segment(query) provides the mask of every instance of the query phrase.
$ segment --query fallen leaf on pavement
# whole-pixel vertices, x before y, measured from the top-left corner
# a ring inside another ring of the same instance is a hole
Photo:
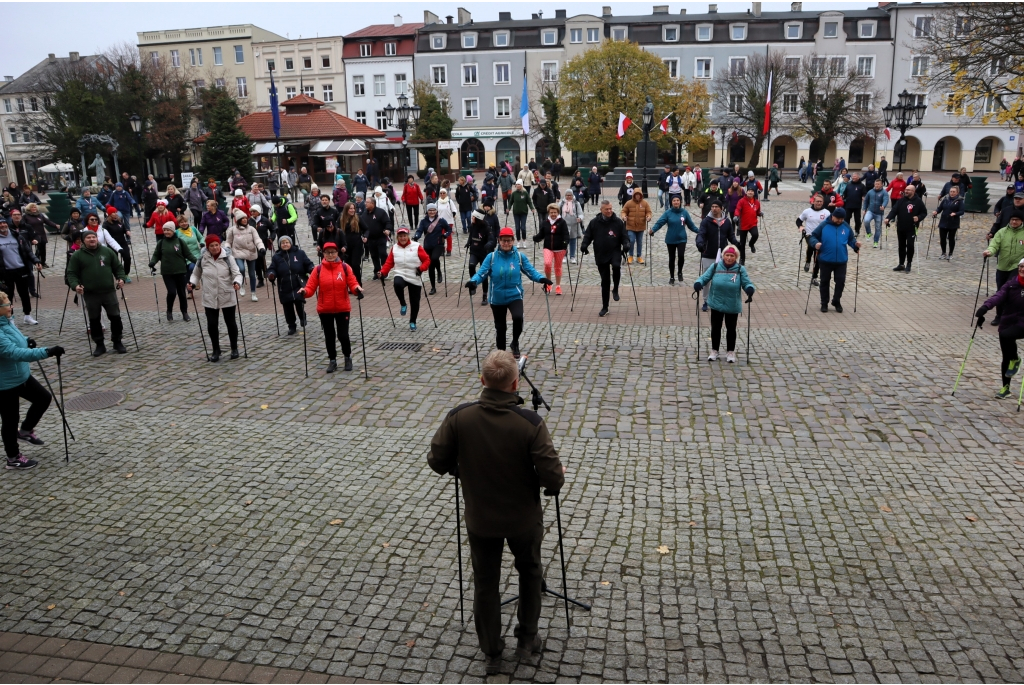
[[[429,604],[425,602],[423,605],[423,608],[428,608]]]
[[[124,591],[119,591],[118,594],[118,596],[123,596],[125,595]]]
[[[55,499],[55,497],[48,497],[48,501],[51,501]],[[1020,463],[1022,462],[1017,462]]]
[[[266,409],[270,406],[267,404],[263,404],[259,407],[262,409]]]
[[[409,648],[411,648],[415,646],[415,640],[410,640],[406,642],[406,646]]]
[[[666,545],[663,545],[656,548],[659,553],[665,555],[665,554],[669,554],[670,550],[669,549]]]
[[[245,502],[245,506],[247,506],[251,505],[253,501],[252,500],[248,500],[246,501]]]
[[[842,377],[847,379],[851,377],[850,376],[849,374],[842,374]]]
[[[390,547],[390,543],[383,543],[382,547],[386,548]]]
[[[970,516],[970,515],[965,517],[968,521],[972,522],[976,522],[978,519],[978,517],[976,516]]]
[[[132,478],[134,474],[135,473],[130,473],[126,474],[125,478]]]
[[[690,527],[695,527],[697,526],[697,522],[693,521],[690,521],[689,524]]]
[[[342,519],[334,519],[329,522],[329,525],[338,525],[344,522],[343,521]]]
[[[47,610],[52,610],[56,608],[56,604],[51,604],[47,606]]]
[[[609,581],[601,581],[601,585],[607,586],[611,584],[610,583]]]
[[[882,505],[881,507],[880,505],[880,510],[884,512],[891,513],[892,509],[886,505]]]
[[[843,343],[848,342],[844,339],[838,339],[838,342]]]

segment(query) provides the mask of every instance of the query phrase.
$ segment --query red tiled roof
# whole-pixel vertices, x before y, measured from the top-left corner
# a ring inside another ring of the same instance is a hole
[[[410,36],[415,35],[416,31],[425,25],[422,23],[406,23],[400,27],[396,27],[392,24],[372,25],[350,34],[343,36],[344,40],[362,38]]]
[[[279,104],[283,106],[307,105],[324,106],[324,102],[304,94],[299,94]]]
[[[295,114],[281,113],[281,140],[303,139],[383,138],[386,134],[376,129],[326,109],[315,109],[305,114]],[[268,111],[250,114],[239,119],[239,125],[255,142],[274,141],[272,113]],[[291,102],[305,96],[298,96],[288,101]]]

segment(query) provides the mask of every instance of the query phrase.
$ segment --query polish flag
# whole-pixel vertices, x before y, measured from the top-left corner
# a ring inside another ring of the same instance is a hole
[[[660,128],[661,132],[667,134],[669,127],[669,117],[665,117],[660,124]]]
[[[773,72],[770,71],[764,115],[763,135],[768,135],[770,128],[771,104],[772,90]]]
[[[631,119],[624,114],[620,112],[617,133],[617,138],[620,139],[625,135],[626,131],[632,123]]]
[[[883,132],[887,140],[891,140],[891,132],[889,128],[890,127],[886,127]]]

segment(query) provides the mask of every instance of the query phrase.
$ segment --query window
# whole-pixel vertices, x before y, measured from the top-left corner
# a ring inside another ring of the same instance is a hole
[[[13,143],[17,143],[18,141],[17,133],[17,129],[14,127],[10,127],[9,129],[11,141]]]
[[[462,67],[462,86],[474,86],[478,85],[478,71],[477,64],[464,64]]]
[[[220,89],[225,89],[226,85],[225,79],[223,78],[216,78],[215,81],[215,86]]]
[[[677,42],[679,39],[679,26],[663,26],[663,42]]]
[[[315,86],[311,85],[303,85],[303,94],[309,97],[315,98]]]
[[[19,97],[20,98],[16,98],[17,108],[17,112],[25,112],[25,104],[23,98]]]
[[[32,141],[30,136],[28,127],[22,127],[22,132],[23,142],[28,143]]]
[[[267,68],[268,72],[273,71],[276,69],[275,60],[273,59],[267,59],[266,64],[267,62]]]
[[[284,71],[294,71],[294,60],[291,58],[286,58],[284,61]]]
[[[800,72],[800,63],[801,61],[799,57],[786,57],[784,61],[784,68],[785,72],[788,77],[798,77]]]
[[[433,50],[443,50],[446,46],[446,34],[432,34],[430,38],[430,45]]]
[[[506,85],[510,84],[510,63],[494,63],[494,81],[495,85]]]
[[[199,96],[205,88],[205,80],[199,79],[194,81],[194,87],[196,95]]]
[[[587,28],[587,43],[598,43],[600,40],[600,29],[596,28]]]
[[[234,45],[235,61],[236,64],[244,64],[244,45]]]
[[[860,113],[865,113],[871,110],[871,94],[855,94],[853,111]]]
[[[366,112],[364,111],[355,111],[355,118],[357,122],[365,125],[367,123]]]
[[[825,22],[824,27],[823,38],[837,38],[839,31],[839,22]]]
[[[240,98],[244,98],[248,97],[248,93],[246,77],[237,77],[236,80],[237,96]]]
[[[712,58],[697,58],[695,64],[695,78],[708,79],[712,78],[713,70],[712,72],[713,62]]]
[[[802,23],[787,23],[785,26],[785,38],[789,40],[794,40],[802,38]]]
[[[363,76],[353,76],[353,95],[358,97],[359,96],[365,96],[365,81]]]
[[[296,96],[297,90],[295,86],[291,86],[285,88],[286,95],[286,99],[290,99]]]
[[[1005,58],[1001,57],[994,57],[991,61],[989,69],[989,76],[997,76],[1003,73],[1005,69]]]
[[[214,63],[215,66],[223,66],[223,52],[221,47],[213,47]]]
[[[743,111],[744,105],[744,99],[742,95],[730,94],[729,97],[729,102],[728,109],[729,113],[738,113]]]
[[[38,99],[34,96],[30,98],[30,110],[34,112],[39,112],[39,106]]]
[[[13,110],[11,100],[7,98],[3,100],[5,113],[13,113]]]
[[[159,67],[159,53],[153,50],[150,54],[151,65],[154,67]]]
[[[627,35],[627,31],[626,27],[612,27],[611,32],[611,39],[615,41],[622,41],[626,40]]]
[[[574,29],[570,29],[570,43],[583,43],[583,33],[582,29],[572,28]]]
[[[322,99],[325,103],[334,102],[333,89],[333,84],[323,84],[322,89]]]
[[[974,163],[976,164],[989,164],[991,161],[993,142],[991,138],[986,138],[978,143],[975,148]]]
[[[386,130],[387,126],[387,116],[385,110],[377,110],[375,114],[376,122],[376,128],[379,130]]]
[[[436,66],[432,66],[431,70],[432,74],[432,84],[435,85],[447,86],[447,69],[446,65],[438,65]]]
[[[730,27],[730,38],[734,41],[746,40],[747,28],[746,24],[732,24]]]
[[[820,77],[825,75],[827,60],[826,58],[814,57],[811,61],[811,75],[815,77]]]
[[[303,57],[303,69],[312,69],[312,57],[310,56],[306,56],[308,57]]]
[[[783,113],[796,113],[798,108],[798,96],[795,94],[783,94],[783,107],[782,109]]]
[[[861,56],[857,58],[857,75],[860,77],[865,77],[872,78],[874,75],[874,56]]]
[[[386,75],[374,75],[374,96],[386,96]]]
[[[915,77],[925,77],[928,75],[929,65],[929,58],[926,56],[918,56],[912,58],[912,70],[911,75]]]
[[[912,106],[923,105],[927,106],[927,94],[910,94],[910,96],[908,99],[908,103]]]
[[[397,44],[394,42],[386,42],[385,45],[385,56],[395,56],[397,53]]]
[[[465,49],[473,49],[477,47],[477,33],[463,33],[462,36],[462,47]]]
[[[746,57],[734,57],[730,59],[730,76],[739,76],[741,77],[745,75]]]
[[[558,80],[558,62],[552,61],[541,62],[542,81],[547,82],[554,82]]]
[[[330,68],[331,64],[331,59],[329,55],[321,55],[322,68]]]
[[[474,118],[479,118],[479,101],[477,98],[463,99],[463,106],[464,118],[469,119]]]
[[[993,114],[1002,109],[1003,109],[1002,99],[1000,95],[988,95],[985,99],[985,114]]]
[[[509,44],[509,32],[505,31],[498,31],[493,33],[492,42],[495,47],[507,47]]]
[[[542,30],[542,45],[554,45],[557,41],[557,37],[558,31],[555,29],[548,30]]]
[[[859,30],[857,35],[861,38],[874,38],[876,34],[876,22],[872,21],[861,21],[858,25]]]
[[[495,98],[495,118],[511,118],[511,99],[507,97]]]
[[[678,59],[667,59],[662,61],[667,67],[669,72],[670,78],[678,78]]]
[[[49,109],[51,106],[51,101],[49,96],[44,96],[43,100],[44,106],[45,109]]]
[[[844,56],[840,57],[833,57],[829,59],[829,71],[831,76],[843,76],[846,72],[847,58]]]
[[[173,67],[177,68],[181,67],[180,54],[178,50],[171,50],[170,52],[171,58],[171,62]]]
[[[945,114],[950,115],[957,115],[963,113],[963,99],[958,97],[953,93],[947,93],[946,102]]]
[[[360,57],[370,57],[372,52],[372,44],[368,43],[360,43]]]
[[[932,16],[917,16],[915,19],[915,37],[926,37],[931,35]]]
[[[713,24],[705,24],[701,25],[699,23],[696,27],[696,41],[712,41]]]
[[[202,55],[202,49],[200,48],[198,49],[189,49],[190,62],[191,66],[203,66]]]
[[[396,96],[408,94],[408,87],[406,74],[395,74],[395,92]]]
[[[957,15],[954,22],[954,34],[958,37],[969,34],[973,28],[970,18],[964,15]]]

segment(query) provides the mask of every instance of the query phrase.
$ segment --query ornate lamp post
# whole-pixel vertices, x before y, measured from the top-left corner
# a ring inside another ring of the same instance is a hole
[[[642,114],[643,148],[642,189],[643,195],[646,199],[648,192],[647,169],[650,165],[649,152],[650,134],[653,124],[654,111],[652,101],[648,95]]]
[[[411,123],[413,127],[418,123],[421,112],[421,107],[417,105],[410,106],[408,97],[404,94],[397,97],[399,105],[397,108],[389,104],[384,110],[386,114],[388,126],[395,126],[397,117],[397,126],[402,132],[402,137],[404,164],[408,167],[411,162],[408,156],[408,129]]]
[[[923,104],[914,104],[917,99],[905,89],[898,96],[898,100],[896,106],[891,103],[882,108],[886,128],[895,127],[900,133],[900,137],[895,145],[899,159],[899,171],[902,171],[902,166],[906,156],[906,146],[905,135],[908,130],[921,126],[927,107]]]
[[[141,133],[142,131],[142,119],[138,114],[134,114],[129,117],[129,121],[133,132],[136,134],[139,157],[142,160],[143,168],[141,175],[140,183],[144,183],[146,175],[145,162],[142,147]]]

